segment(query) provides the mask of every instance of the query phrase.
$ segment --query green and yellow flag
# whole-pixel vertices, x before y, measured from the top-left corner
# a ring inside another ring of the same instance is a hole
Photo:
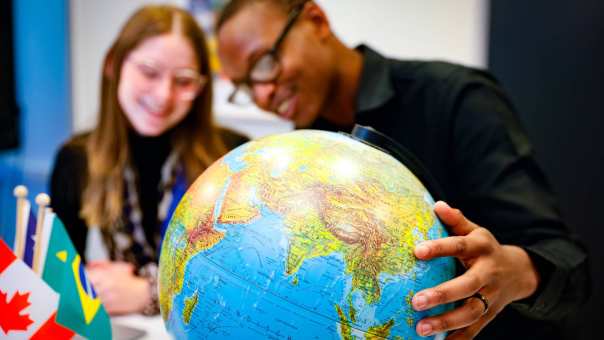
[[[45,249],[42,270],[42,279],[54,290],[60,295],[56,319],[60,323],[84,337],[92,339],[111,339],[111,327],[109,318],[86,275],[82,261],[71,241],[62,222],[55,214],[51,213],[48,217],[47,223],[52,223],[51,231]]]

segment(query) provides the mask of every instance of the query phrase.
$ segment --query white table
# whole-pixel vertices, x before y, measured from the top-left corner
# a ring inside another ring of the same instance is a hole
[[[111,321],[114,332],[113,338],[117,340],[126,340],[139,339],[150,340],[171,339],[171,337],[166,330],[162,317],[160,315],[152,316],[145,316],[138,314],[130,314],[130,315],[111,317]],[[145,333],[140,333],[141,331]]]

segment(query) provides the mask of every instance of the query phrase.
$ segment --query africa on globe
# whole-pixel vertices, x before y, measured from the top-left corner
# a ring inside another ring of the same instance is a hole
[[[312,130],[299,130],[251,141],[230,152],[207,169],[191,186],[180,202],[171,220],[163,242],[159,268],[159,296],[161,312],[169,332],[177,338],[214,339],[234,338],[245,339],[426,339],[416,334],[415,325],[420,319],[452,309],[451,305],[439,306],[427,311],[415,312],[411,306],[411,298],[419,291],[453,278],[456,269],[453,258],[439,258],[422,262],[413,255],[414,246],[423,241],[447,236],[446,231],[433,212],[434,200],[425,187],[407,167],[388,154],[343,134]]]

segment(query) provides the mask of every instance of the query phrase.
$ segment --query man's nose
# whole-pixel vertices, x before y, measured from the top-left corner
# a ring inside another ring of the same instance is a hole
[[[271,103],[273,99],[275,93],[276,85],[273,83],[256,83],[258,84],[253,84],[252,89],[254,100],[257,105],[261,108],[265,110],[270,110]]]

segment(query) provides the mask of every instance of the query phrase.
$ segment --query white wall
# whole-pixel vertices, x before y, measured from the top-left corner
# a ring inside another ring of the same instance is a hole
[[[316,0],[325,10],[338,37],[351,46],[364,42],[381,52],[393,57],[427,59],[441,59],[485,68],[488,33],[488,0]],[[124,22],[139,5],[158,1],[142,0],[71,0],[71,43],[73,103],[73,121],[74,133],[94,127],[98,103],[101,64],[103,56]],[[219,123],[247,133],[254,138],[270,133],[289,130],[291,125],[255,108],[245,110],[226,104],[225,99],[230,85],[217,81],[215,108]],[[189,0],[172,0],[164,2],[185,6]]]
[[[388,56],[403,58],[440,59],[480,67],[486,67],[486,53],[488,41],[488,0],[340,0],[315,0],[323,7],[331,21],[332,29],[340,39],[351,46],[364,42]]]

